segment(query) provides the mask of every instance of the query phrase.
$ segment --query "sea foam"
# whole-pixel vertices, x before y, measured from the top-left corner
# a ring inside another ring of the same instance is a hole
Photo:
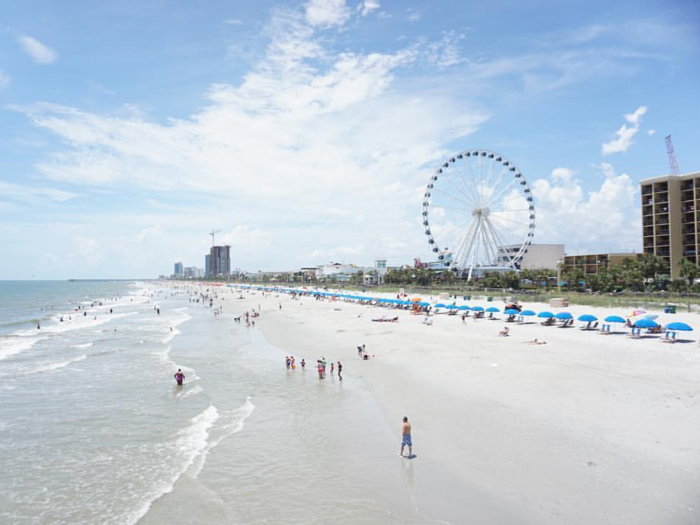
[[[178,432],[175,444],[176,449],[182,459],[182,465],[171,477],[153,490],[144,504],[127,518],[125,522],[131,525],[138,523],[149,510],[153,502],[172,491],[176,482],[192,465],[195,460],[207,447],[209,430],[219,417],[218,409],[213,405],[212,405],[190,420],[190,425]]]

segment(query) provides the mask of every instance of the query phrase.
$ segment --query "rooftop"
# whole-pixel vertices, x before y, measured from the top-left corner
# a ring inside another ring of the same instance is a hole
[[[700,171],[693,172],[689,172],[684,174],[676,175],[665,175],[644,179],[640,181],[640,184],[646,184],[658,182],[663,182],[672,179],[684,180],[697,178],[700,177]]]

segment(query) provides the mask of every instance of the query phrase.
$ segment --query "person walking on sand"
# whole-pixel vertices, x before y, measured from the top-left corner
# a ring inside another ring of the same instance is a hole
[[[185,376],[181,369],[177,369],[179,370],[174,374],[174,377],[178,386],[182,386],[184,382]]]
[[[341,376],[343,366],[341,362],[339,360],[337,363],[338,377],[341,382],[342,380],[342,374]]]
[[[408,445],[409,453],[409,457],[412,456],[412,446],[411,429],[411,425],[408,421],[408,417],[405,416],[403,419],[402,434],[402,439],[400,456],[404,456],[404,448]]]

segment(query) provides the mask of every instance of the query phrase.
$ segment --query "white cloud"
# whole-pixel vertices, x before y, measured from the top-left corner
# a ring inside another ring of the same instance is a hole
[[[56,53],[51,49],[33,37],[26,35],[21,35],[17,37],[18,41],[22,46],[26,53],[29,54],[36,63],[44,65],[53,63],[56,58]]]
[[[0,89],[8,87],[10,83],[11,79],[11,77],[7,74],[0,70]]]
[[[336,262],[345,261],[349,261],[348,257],[355,258],[365,252],[366,248],[364,245],[358,245],[354,246],[338,246],[325,249],[316,249],[310,252],[308,256],[311,260],[317,261],[328,260],[332,260]]]
[[[79,237],[74,238],[74,242],[77,248],[80,258],[81,263],[86,263],[93,265],[101,259],[103,251],[99,242],[95,239],[78,236]]]
[[[602,145],[602,154],[607,155],[615,153],[626,152],[634,143],[633,138],[639,131],[642,116],[647,112],[648,108],[644,106],[640,106],[637,110],[630,114],[625,115],[625,119],[632,125],[629,127],[624,124],[621,127],[615,134],[615,138]]]
[[[414,8],[409,8],[404,11],[407,13],[406,19],[411,22],[416,22],[420,20],[421,18],[421,14]]]
[[[573,176],[575,175],[575,171],[567,168],[560,167],[556,168],[552,171],[551,177],[552,181],[560,182],[562,183],[566,183],[572,180]]]
[[[327,208],[323,211],[328,215],[338,217],[345,217],[351,214],[346,210],[341,209],[333,207],[329,208]]]
[[[64,142],[62,146],[36,164],[40,173],[49,179],[102,191],[134,192],[147,189],[150,198],[165,201],[182,196],[182,212],[160,207],[147,217],[139,213],[129,225],[105,215],[98,231],[95,217],[79,231],[82,237],[99,239],[104,248],[134,255],[123,267],[176,256],[199,267],[210,240],[205,233],[213,227],[227,230],[216,238],[235,246],[236,267],[281,269],[315,262],[306,259],[315,250],[330,250],[362,264],[379,255],[400,261],[428,250],[415,219],[420,213],[420,201],[415,199],[417,186],[424,186],[432,169],[446,154],[443,144],[474,133],[489,116],[468,106],[460,90],[432,92],[394,79],[422,58],[427,43],[383,53],[335,51],[327,35],[315,35],[322,17],[316,13],[307,22],[307,11],[277,9],[265,30],[270,39],[264,55],[244,76],[240,84],[213,84],[206,94],[207,106],[189,117],[158,122],[137,111],[103,113],[44,103],[21,109],[35,124]],[[149,229],[176,223],[188,225],[171,236]],[[377,232],[391,232],[394,242],[383,242]],[[346,251],[362,245],[363,251]]]
[[[317,26],[322,28],[336,26],[341,26],[350,18],[350,10],[346,4],[345,0],[310,0],[306,3],[305,10],[305,14],[307,23],[312,26]]]
[[[360,11],[362,17],[366,16],[375,10],[381,8],[380,3],[376,0],[365,0],[357,6]]]
[[[429,63],[441,68],[452,66],[465,62],[466,60],[461,54],[460,47],[461,43],[466,37],[466,32],[449,31],[444,31],[440,40],[435,42],[429,42],[426,46],[426,56]]]
[[[77,196],[73,193],[53,188],[41,187],[25,186],[8,182],[0,181],[0,194],[5,198],[15,199],[23,202],[39,204],[48,200],[49,201],[61,203],[76,197]]]
[[[650,137],[654,135],[657,131],[653,129],[649,129],[647,132],[648,136]]]
[[[587,251],[622,251],[638,249],[640,243],[639,232],[641,228],[636,198],[638,189],[628,174],[617,174],[611,164],[603,163],[598,168],[603,178],[599,188],[588,192],[584,191],[581,182],[574,177],[575,171],[565,168],[556,168],[548,178],[536,180],[533,184],[533,194],[536,200],[537,228],[534,242],[563,243],[569,248],[576,247],[583,253]]]
[[[644,106],[640,106],[635,112],[625,115],[625,119],[634,126],[638,127],[640,125],[642,116],[648,112],[648,108]]]
[[[14,211],[18,208],[15,204],[7,202],[1,201],[0,202],[0,212],[7,212]]]
[[[159,225],[154,225],[156,226],[146,228],[140,231],[136,236],[136,238],[139,242],[148,241],[163,235],[163,228]]]

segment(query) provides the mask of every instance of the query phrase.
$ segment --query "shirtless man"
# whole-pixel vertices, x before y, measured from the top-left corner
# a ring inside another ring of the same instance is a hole
[[[400,456],[403,456],[405,446],[408,446],[409,452],[409,457],[412,456],[412,448],[411,429],[411,425],[408,421],[408,417],[404,417],[403,420],[401,449]]]

